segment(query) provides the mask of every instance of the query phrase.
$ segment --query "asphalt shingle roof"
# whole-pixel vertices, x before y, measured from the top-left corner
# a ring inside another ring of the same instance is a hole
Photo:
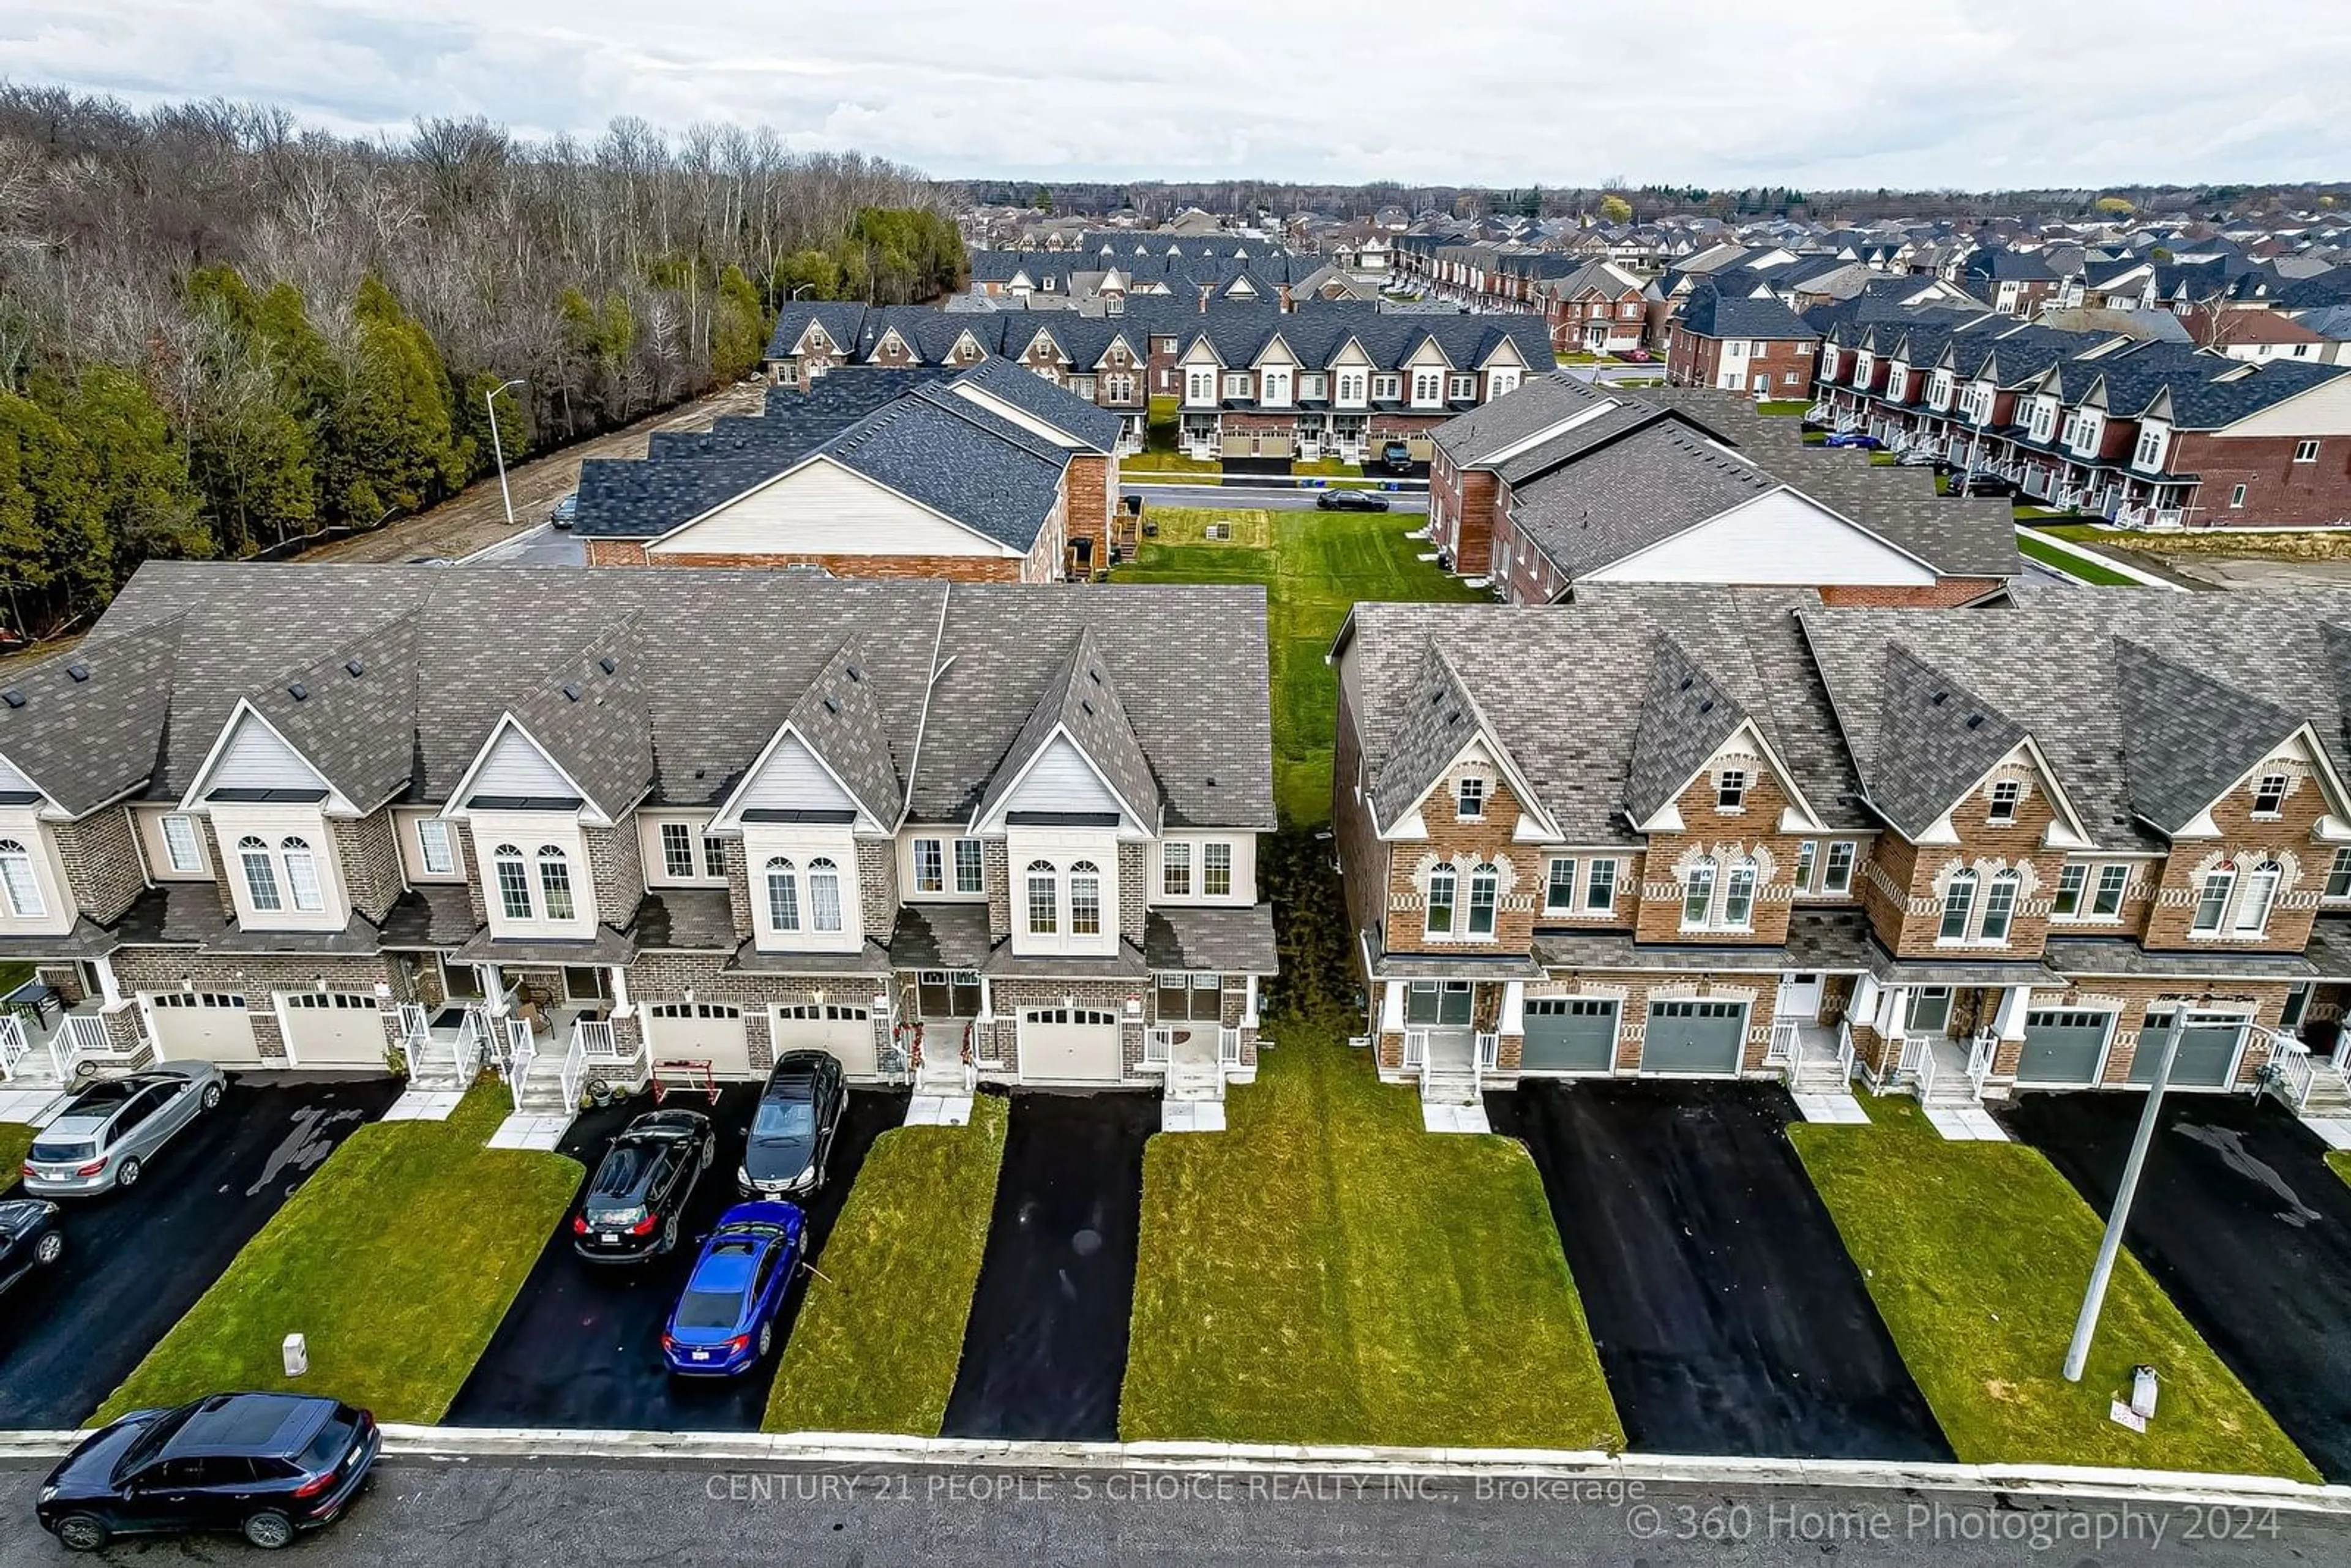
[[[158,736],[168,716],[179,656],[180,625],[171,617],[157,617],[140,625],[94,633],[78,646],[0,679],[0,754],[68,812],[78,815],[140,788],[157,771]]]

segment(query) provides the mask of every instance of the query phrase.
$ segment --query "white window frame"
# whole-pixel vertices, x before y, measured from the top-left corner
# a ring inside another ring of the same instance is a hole
[[[2351,901],[2351,844],[2336,847],[2322,885],[2321,901],[2332,904]]]
[[[716,887],[727,884],[724,841],[709,834],[707,815],[648,814],[640,818],[640,842],[645,885],[650,889],[664,887]],[[681,873],[672,862],[672,852],[681,845],[687,869]]]
[[[1971,868],[1953,873],[1946,884],[1938,911],[1938,945],[1960,945],[1969,941],[1975,928],[1978,897],[1982,879]]]
[[[241,803],[232,808],[214,803],[210,807],[216,852],[221,854],[238,922],[263,930],[340,931],[349,923],[350,910],[340,871],[338,852],[329,824],[319,810]],[[266,862],[276,895],[276,907],[263,907],[256,894],[249,855],[257,854]],[[249,850],[246,840],[259,841],[260,850]]]
[[[207,869],[202,836],[193,817],[184,813],[162,813],[157,821],[158,834],[164,847],[166,865],[173,873],[187,875],[202,874]]]
[[[2252,815],[2259,820],[2273,820],[2282,814],[2284,801],[2291,790],[2291,776],[2283,771],[2271,771],[2262,775],[2255,780]],[[2264,797],[2273,797],[2271,804],[2263,806]]]
[[[1997,825],[2010,825],[2014,823],[2023,793],[2022,783],[2012,779],[1994,781],[1988,790],[1987,822]]]
[[[1458,819],[1464,821],[1484,821],[1488,791],[1487,780],[1480,775],[1465,775],[1457,781],[1455,789],[1455,807]]]
[[[1850,896],[1859,858],[1859,845],[1852,840],[1829,841],[1823,852],[1820,892],[1825,896]]]
[[[1547,915],[1573,915],[1582,907],[1583,884],[1580,881],[1582,863],[1579,858],[1572,855],[1551,856],[1546,860],[1543,912]],[[1564,881],[1565,902],[1559,902],[1556,897]]]
[[[460,873],[455,828],[446,819],[426,815],[417,817],[413,823],[419,866],[425,874],[436,876],[453,876]]]
[[[2321,442],[2315,438],[2305,438],[2298,441],[2292,461],[2297,465],[2317,463]]]
[[[16,838],[0,839],[0,895],[5,895],[5,913],[12,920],[29,921],[47,918],[48,909],[37,867],[37,856],[34,846]]]
[[[2234,902],[2237,876],[2233,869],[2216,868],[2201,874],[2196,882],[2189,931],[2189,936],[2214,937],[2223,935],[2229,928],[2231,908]]]

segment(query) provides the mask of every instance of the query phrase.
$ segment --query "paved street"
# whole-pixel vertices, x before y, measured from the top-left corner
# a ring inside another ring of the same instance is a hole
[[[1580,1497],[1564,1482],[1479,1482],[1342,1477],[951,1469],[729,1469],[722,1465],[527,1467],[488,1460],[457,1465],[390,1461],[345,1521],[298,1548],[301,1561],[318,1565],[427,1563],[444,1568],[659,1562],[667,1564],[998,1563],[1558,1563],[1778,1568],[1833,1561],[1842,1568],[2011,1568],[2016,1563],[2230,1565],[2341,1562],[2351,1552],[2351,1518],[2197,1511],[2166,1505],[2071,1504],[1959,1494],[1824,1491],[1586,1482]],[[41,1470],[0,1468],[0,1568],[54,1564],[62,1555],[39,1531],[23,1527]],[[177,1560],[214,1560],[214,1550],[164,1547]],[[136,1546],[115,1548],[99,1561],[130,1561]]]

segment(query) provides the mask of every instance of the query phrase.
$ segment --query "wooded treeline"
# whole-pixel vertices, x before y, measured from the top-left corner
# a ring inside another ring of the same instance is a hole
[[[368,528],[439,500],[491,466],[490,407],[507,456],[608,429],[756,369],[777,304],[792,295],[906,303],[962,287],[967,265],[955,223],[932,184],[911,170],[858,154],[794,154],[768,131],[698,126],[674,137],[622,119],[593,141],[523,141],[485,120],[420,120],[409,137],[365,142],[302,128],[283,110],[214,101],[135,111],[114,100],[0,82],[0,590],[16,634],[41,634],[84,620],[148,556],[242,557],[329,528]]]

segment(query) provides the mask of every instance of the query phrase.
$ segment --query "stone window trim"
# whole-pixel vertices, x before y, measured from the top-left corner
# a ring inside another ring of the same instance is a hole
[[[2235,852],[2214,851],[2197,863],[2185,888],[2166,893],[2166,904],[2186,904],[2190,910],[2188,936],[2199,941],[2255,942],[2268,940],[2270,921],[2279,909],[2306,907],[2312,901],[2295,891],[2301,879],[2299,860],[2291,851],[2253,849]]]

